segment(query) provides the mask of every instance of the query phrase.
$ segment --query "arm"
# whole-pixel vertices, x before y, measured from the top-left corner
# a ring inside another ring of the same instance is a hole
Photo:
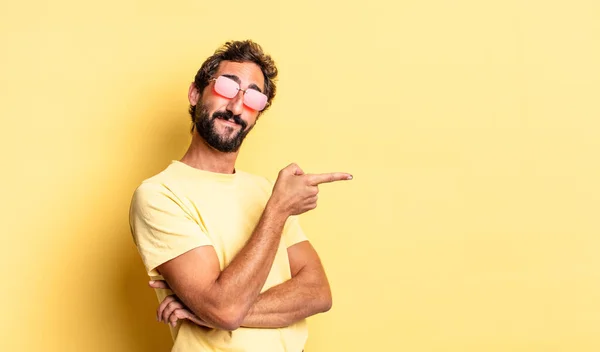
[[[247,243],[224,270],[220,271],[217,255],[212,247],[204,246],[193,249],[162,264],[157,268],[177,297],[202,321],[219,329],[234,330],[240,326],[257,298],[269,273],[278,247],[285,222],[290,215],[300,214],[316,207],[317,184],[325,182],[330,182],[349,178],[348,174],[305,175],[296,165],[292,164],[281,171],[275,184],[274,189],[260,220]]]
[[[307,317],[329,310],[332,304],[331,293],[326,275],[317,253],[308,241],[303,241],[288,248],[288,254],[292,278],[282,284],[275,286],[259,295],[241,325],[246,327],[265,328],[275,328],[288,326]],[[176,296],[168,296],[159,306],[157,310],[158,320],[175,326],[177,320],[187,319],[198,325],[213,327],[208,323],[195,316],[180,302]],[[152,281],[149,286],[155,288],[170,289],[164,281]]]
[[[288,254],[292,275],[291,279],[260,294],[244,320],[241,326],[263,328],[275,328],[289,326],[296,322],[316,314],[328,311],[332,304],[332,297],[328,281],[323,267],[317,253],[308,241],[303,241],[288,248]]]

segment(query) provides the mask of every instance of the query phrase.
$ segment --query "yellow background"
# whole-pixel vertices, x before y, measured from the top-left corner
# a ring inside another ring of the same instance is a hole
[[[334,309],[310,320],[309,351],[600,351],[600,166],[600,3],[594,0],[550,1],[316,1],[88,1],[61,0],[21,2],[3,0],[0,9],[2,211],[0,351],[166,351],[171,342],[167,327],[153,321],[157,298],[147,287],[143,267],[132,242],[127,217],[131,194],[140,181],[164,168],[171,159],[179,159],[190,141],[186,90],[201,62],[226,40],[253,38],[275,57],[280,69],[279,95],[245,143],[237,168],[275,178],[278,170],[294,160],[308,172],[348,171],[355,175],[355,181],[322,186],[318,209],[302,217],[304,228],[325,262],[334,293]]]

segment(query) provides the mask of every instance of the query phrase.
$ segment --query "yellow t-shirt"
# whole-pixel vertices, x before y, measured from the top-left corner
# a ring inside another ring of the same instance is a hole
[[[196,169],[178,161],[173,161],[164,171],[144,181],[135,191],[130,210],[130,223],[134,240],[149,276],[154,279],[161,279],[156,269],[160,265],[196,247],[210,245],[215,248],[222,271],[229,264],[251,235],[271,194],[272,184],[265,178],[238,171],[233,174],[214,173]],[[173,352],[219,351],[260,352],[280,351],[299,352],[303,349],[308,333],[305,319],[286,328],[270,329],[240,328],[234,331],[203,328],[185,320],[171,331],[174,341]],[[286,248],[307,239],[300,227],[296,217],[290,217],[286,223],[274,262],[261,293],[292,278]],[[160,301],[172,293],[165,290],[156,290]]]

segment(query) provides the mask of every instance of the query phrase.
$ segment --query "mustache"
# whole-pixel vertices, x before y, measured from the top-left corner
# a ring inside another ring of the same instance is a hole
[[[214,113],[213,113],[212,117],[213,121],[214,119],[219,118],[231,121],[241,126],[243,131],[247,126],[247,123],[243,120],[242,120],[240,115],[235,115],[230,111],[218,111]]]

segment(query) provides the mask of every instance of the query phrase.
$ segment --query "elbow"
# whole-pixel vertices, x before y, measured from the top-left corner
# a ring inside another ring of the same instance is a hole
[[[221,330],[232,331],[237,330],[241,325],[241,321],[240,321],[233,319],[225,319],[220,321],[220,322],[215,324],[217,328]]]
[[[221,330],[232,331],[237,330],[243,323],[250,308],[250,305],[245,303],[240,300],[235,301],[222,299],[215,299],[211,296],[205,295],[202,300],[195,300],[194,304],[188,305],[188,306],[194,314],[211,325],[213,328]]]
[[[330,299],[323,302],[322,314],[328,311],[332,308],[332,300]]]
[[[332,296],[331,291],[328,289],[322,294],[321,299],[321,312],[323,313],[329,311],[332,307],[333,302],[332,301]]]
[[[223,330],[232,331],[236,330],[241,326],[246,315],[244,311],[238,307],[231,306],[218,309],[211,314],[214,326],[218,329]]]
[[[325,300],[322,311],[324,313],[328,311],[332,308],[332,300],[330,299],[326,301]]]

